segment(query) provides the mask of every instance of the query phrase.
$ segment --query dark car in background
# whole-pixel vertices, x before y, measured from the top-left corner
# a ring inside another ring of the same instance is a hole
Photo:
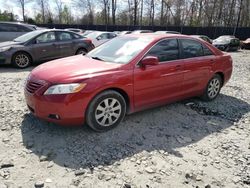
[[[16,38],[24,34],[38,29],[38,27],[34,25],[27,24],[16,22],[0,22],[0,42],[9,41],[11,41]]]
[[[24,68],[28,67],[31,63],[36,62],[42,62],[59,58],[61,58],[78,54],[85,54],[94,48],[91,40],[85,38],[80,35],[73,32],[62,30],[50,29],[45,30],[38,30],[28,33],[17,38],[12,41],[4,42],[0,43],[0,64],[12,64],[18,68]]]
[[[213,43],[214,46],[223,51],[237,51],[240,47],[240,41],[239,39],[234,37],[235,36],[228,35],[224,35],[226,36],[221,36],[214,40]]]
[[[201,35],[190,35],[195,38],[199,38],[211,44],[213,43],[213,40],[208,37],[209,36]]]

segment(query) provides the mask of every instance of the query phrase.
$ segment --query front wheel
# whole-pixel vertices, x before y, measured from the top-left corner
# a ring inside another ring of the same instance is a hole
[[[213,100],[219,95],[222,85],[222,79],[220,75],[216,74],[217,75],[214,75],[212,79],[208,82],[206,89],[202,97],[205,101],[209,101]]]
[[[12,61],[15,67],[23,69],[24,68],[28,68],[26,67],[30,66],[31,62],[32,61],[30,56],[27,53],[23,52],[19,52],[17,53],[13,56]]]
[[[117,126],[123,119],[125,115],[126,111],[126,103],[122,95],[115,91],[109,90],[103,92],[98,95],[91,101],[87,110],[86,117],[86,121],[87,123],[93,130],[101,132],[102,131],[106,131],[111,129]]]

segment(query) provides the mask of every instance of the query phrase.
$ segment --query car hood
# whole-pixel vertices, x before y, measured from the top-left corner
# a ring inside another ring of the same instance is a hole
[[[48,62],[48,63],[43,64],[34,69],[31,73],[31,76],[33,76],[37,79],[46,81],[52,83],[66,83],[75,82],[90,78],[94,76],[111,72],[119,71],[119,69],[122,65],[120,64],[105,62],[97,60],[81,55],[76,55],[78,56],[73,56]]]
[[[5,42],[1,42],[0,44],[0,48],[5,47],[12,47],[20,45],[22,45],[22,43],[20,42],[9,41]]]

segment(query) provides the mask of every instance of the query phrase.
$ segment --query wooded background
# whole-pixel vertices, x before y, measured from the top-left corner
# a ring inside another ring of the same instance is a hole
[[[99,28],[103,28],[100,30],[130,30],[136,28],[147,28],[155,30],[160,30],[171,27],[176,26],[178,31],[184,31],[184,33],[188,33],[188,27],[196,27],[194,35],[204,27],[211,28],[210,35],[217,35],[216,32],[221,31],[220,27],[229,27],[229,29],[223,29],[232,35],[236,30],[237,27],[250,27],[250,0],[73,0],[69,1],[63,0],[10,0],[14,5],[20,7],[23,16],[18,16],[11,12],[11,7],[6,11],[2,12],[0,11],[0,20],[13,21],[18,19],[24,20],[26,22],[36,24],[70,24],[81,25],[90,29]],[[249,29],[243,29],[242,32],[248,32],[249,38],[250,36]],[[31,16],[26,13],[32,11],[35,13]],[[33,10],[29,10],[31,6]]]

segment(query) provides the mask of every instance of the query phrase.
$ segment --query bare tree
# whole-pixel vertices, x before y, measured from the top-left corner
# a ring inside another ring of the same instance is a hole
[[[62,22],[62,16],[63,8],[63,4],[62,0],[54,0],[58,14],[58,20],[61,25]]]
[[[25,12],[26,5],[32,1],[33,0],[17,0],[17,3],[21,6],[22,12],[23,21],[25,22],[26,21]]]

